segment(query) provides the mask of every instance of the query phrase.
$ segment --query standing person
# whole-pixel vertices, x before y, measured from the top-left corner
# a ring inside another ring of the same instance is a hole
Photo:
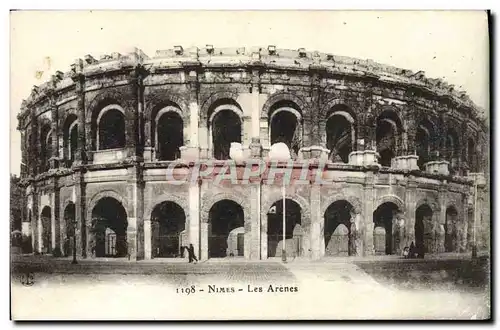
[[[187,249],[188,250],[189,262],[190,263],[194,260],[196,264],[198,261],[198,259],[197,259],[195,254],[193,245],[191,243]]]

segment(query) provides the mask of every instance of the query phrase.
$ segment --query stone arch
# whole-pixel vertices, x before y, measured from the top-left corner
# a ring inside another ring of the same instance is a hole
[[[321,216],[325,216],[324,215],[329,206],[335,202],[338,201],[344,200],[348,202],[352,205],[354,213],[357,214],[362,214],[362,204],[360,200],[356,197],[348,195],[347,196],[343,194],[336,194],[326,200],[321,206]]]
[[[156,198],[145,208],[144,217],[146,218],[150,217],[155,207],[161,203],[166,202],[172,202],[178,204],[183,210],[187,220],[189,217],[189,207],[188,203],[187,198],[183,198],[177,195],[175,195],[170,193],[166,193],[161,195]]]
[[[74,108],[70,108],[62,112],[62,113],[59,117],[59,128],[63,127],[68,118],[73,115],[77,117],[78,119],[79,113],[78,109]]]
[[[145,120],[150,121],[154,120],[153,115],[156,109],[162,109],[168,106],[172,106],[177,107],[180,111],[181,118],[184,120],[189,120],[188,102],[182,95],[171,93],[168,91],[155,91],[150,93],[145,96],[146,100],[145,109]]]
[[[383,204],[389,202],[395,204],[401,212],[405,213],[405,204],[401,198],[396,195],[385,195],[379,198],[378,199],[374,208],[375,209],[376,209]]]
[[[330,114],[330,110],[334,107],[339,105],[344,106],[349,109],[349,111],[345,111],[354,119],[353,125],[357,125],[357,123],[358,105],[344,98],[339,98],[335,97],[326,102],[320,109],[320,118],[325,121],[327,120]]]
[[[203,102],[200,108],[200,112],[199,116],[201,121],[206,121],[208,118],[209,109],[219,100],[228,99],[239,105],[237,101],[238,96],[238,92],[234,91],[219,91],[212,94],[206,99]]]
[[[88,107],[86,107],[86,123],[91,123],[94,115],[107,105],[114,104],[120,105],[123,109],[127,108],[124,106],[127,98],[122,91],[115,89],[108,89],[110,90],[105,90],[99,93],[93,98],[89,101],[87,101]]]
[[[299,195],[292,194],[286,193],[285,198],[293,201],[299,205],[301,209],[301,216],[302,226],[309,226],[311,223],[311,213],[309,203],[305,198]],[[261,209],[261,217],[266,217],[267,213],[272,206],[277,202],[282,200],[283,198],[281,191],[270,194],[272,196],[268,196],[267,200],[263,205]]]
[[[427,196],[418,200],[415,206],[415,209],[417,209],[421,206],[425,204],[429,206],[434,214],[435,214],[438,212],[440,212],[440,207],[438,202],[436,198],[431,197]]]
[[[207,196],[203,198],[203,203],[201,209],[201,222],[208,223],[210,210],[214,204],[220,201],[225,200],[229,200],[234,202],[241,206],[244,212],[244,217],[245,227],[250,226],[251,216],[249,201],[244,197],[240,194],[236,193],[230,193],[224,192]]]
[[[266,101],[261,111],[260,116],[261,120],[267,120],[269,117],[269,112],[272,106],[279,102],[286,101],[290,101],[296,104],[304,116],[307,111],[307,103],[303,99],[298,96],[288,92],[277,92],[279,93],[272,94]]]
[[[94,208],[101,199],[107,197],[113,198],[120,202],[124,209],[127,217],[128,219],[128,211],[127,204],[121,194],[113,190],[103,190],[93,195],[88,204],[87,211],[87,215],[86,219],[90,221],[92,218],[92,212]]]

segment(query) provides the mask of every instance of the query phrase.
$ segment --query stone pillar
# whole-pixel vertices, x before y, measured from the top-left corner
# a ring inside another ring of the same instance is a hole
[[[324,241],[324,218],[321,212],[321,191],[320,193],[321,186],[318,184],[312,184],[310,191],[311,224],[310,226],[311,254],[311,258],[314,260],[320,259],[324,254],[324,243],[322,248],[321,242]]]
[[[51,126],[52,144],[51,146],[52,152],[51,156],[49,160],[50,168],[53,169],[57,168],[59,165],[59,160],[62,155],[59,155],[59,139],[58,114],[58,110],[55,104],[55,100],[51,99],[50,101],[51,113]]]
[[[31,201],[32,211],[31,215],[32,231],[32,239],[33,251],[36,252],[41,252],[40,245],[39,235],[38,232],[40,227],[38,223],[39,219],[39,208],[38,206],[39,202],[38,193],[37,193],[34,185],[31,186],[32,190]]]
[[[93,150],[90,148],[86,148],[87,144],[91,147],[92,145],[92,138],[90,128],[90,120],[88,124],[86,123],[85,104],[85,77],[82,73],[83,68],[83,64],[81,60],[77,60],[74,66],[75,70],[72,75],[72,79],[75,83],[75,93],[77,97],[76,105],[77,115],[77,126],[78,134],[77,149],[75,155],[75,164],[79,164],[81,163],[85,164],[89,155],[86,154],[86,150]],[[89,136],[85,136],[88,131]],[[86,126],[89,128],[86,131]]]
[[[124,101],[127,106],[125,109],[125,138],[126,142],[127,154],[128,158],[135,159],[138,153],[137,148],[139,144],[138,124],[139,112],[139,85],[138,81],[140,78],[140,71],[138,67],[134,67],[129,74],[129,87],[128,93],[131,99]]]
[[[127,194],[126,204],[127,214],[127,220],[128,224],[127,231],[127,236],[128,256],[131,261],[135,261],[144,257],[143,240],[141,236],[143,232],[143,189],[141,168],[136,164],[128,169]]]
[[[61,227],[60,206],[60,191],[58,185],[58,180],[56,176],[52,180],[52,185],[54,190],[52,194],[51,203],[52,215],[51,213],[52,220],[51,218],[52,232],[52,250],[54,251],[56,247],[60,247],[59,248],[62,253]]]
[[[374,204],[374,200],[375,196],[374,191],[374,172],[366,172],[364,191],[364,202],[363,207],[364,219],[363,224],[364,232],[362,233],[363,237],[364,244],[364,256],[374,255],[374,243],[373,238],[374,224],[373,220]]]
[[[30,112],[31,120],[31,132],[28,153],[28,162],[29,175],[34,177],[38,172],[38,163],[41,157],[40,156],[38,147],[37,147],[40,139],[39,136],[39,127],[37,118],[35,114],[35,110],[31,108]],[[35,214],[35,220],[39,216]]]
[[[437,236],[435,241],[439,245],[435,249],[435,253],[440,253],[445,252],[445,234],[446,236],[445,225],[447,220],[446,213],[446,199],[447,201],[446,193],[446,189],[447,181],[444,181],[442,186],[439,189],[439,212],[435,216],[434,220],[436,223],[436,234]],[[452,224],[447,224],[448,226],[452,226]]]
[[[251,93],[251,105],[252,103],[251,110],[251,133],[252,143],[256,145],[256,147],[260,147],[260,112],[261,108],[260,101],[260,67],[255,67],[252,71],[252,77],[251,84],[252,82]],[[252,154],[252,156],[257,157],[257,155]]]
[[[268,259],[268,238],[267,234],[268,226],[268,219],[267,214],[268,210],[264,210],[263,207],[263,203],[261,203],[260,208],[260,239],[261,259],[263,260]],[[262,189],[266,189],[266,187],[261,185],[261,196],[263,196]]]
[[[199,91],[198,74],[196,70],[190,70],[187,76],[188,82],[189,108],[189,135],[190,135],[188,147],[188,157],[196,159],[200,158],[200,148],[203,148],[205,153],[208,147],[206,139],[207,131],[199,129],[203,126],[206,128],[206,123],[203,125],[199,120],[200,116],[199,95]]]
[[[260,240],[261,240],[260,233],[260,215],[261,193],[261,186],[260,182],[255,183],[250,183],[250,215],[245,215],[245,219],[250,219],[251,223],[250,229],[248,249],[248,255],[246,250],[245,252],[245,256],[249,255],[249,259],[256,260],[261,259]],[[247,237],[245,237],[245,244],[247,241]]]
[[[188,199],[189,207],[189,214],[188,231],[189,243],[193,245],[195,253],[202,261],[202,252],[200,246],[200,235],[201,227],[205,227],[206,231],[206,223],[202,218],[200,222],[200,181],[198,184],[190,183],[189,186],[189,195]],[[207,256],[206,254],[205,259],[206,261]]]
[[[320,66],[312,65],[310,68],[311,75],[310,79],[311,83],[311,107],[308,112],[310,115],[305,119],[304,124],[304,138],[303,143],[301,147],[304,147],[314,145],[321,145],[321,140],[319,128],[320,104],[321,99],[320,94],[321,90],[320,86],[321,78],[321,72],[322,68]]]
[[[91,245],[89,238],[91,234],[90,229],[92,219],[86,219],[87,206],[86,203],[86,185],[80,168],[77,168],[73,176],[75,181],[74,190],[75,212],[76,227],[75,234],[77,239],[76,242],[76,247],[77,255],[86,258],[92,256]]]
[[[416,180],[414,176],[410,175],[408,177],[405,192],[405,207],[406,211],[405,222],[405,232],[406,242],[404,242],[404,246],[410,246],[412,241],[416,244],[415,232],[416,210],[416,192],[417,184]]]
[[[144,230],[143,228],[144,234],[144,258],[145,260],[149,260],[153,258],[152,231],[152,225],[151,227],[152,222],[150,218],[145,218],[144,221]]]

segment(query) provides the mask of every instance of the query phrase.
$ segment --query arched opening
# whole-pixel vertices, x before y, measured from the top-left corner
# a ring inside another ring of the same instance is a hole
[[[458,163],[460,151],[458,134],[454,129],[450,128],[446,137],[446,141],[445,156],[449,163],[449,168],[450,174],[454,175],[458,169]]]
[[[299,108],[295,103],[288,101],[282,101],[275,104],[270,108],[269,113],[270,141],[272,145],[279,142],[285,143],[289,148],[293,159],[298,155],[299,150],[302,146],[303,131],[302,130],[302,115]]]
[[[231,142],[236,142],[241,143],[242,139],[241,121],[240,118],[233,110],[224,109],[217,112],[214,116],[211,123],[213,154],[214,158],[220,160],[225,160],[230,159],[230,148]]]
[[[417,251],[429,252],[431,248],[433,243],[432,230],[432,220],[433,212],[431,208],[427,204],[423,204],[417,208],[416,212],[415,223],[415,244]]]
[[[467,143],[468,147],[468,160],[469,172],[470,172],[474,173],[478,171],[477,167],[476,158],[477,160],[476,150],[476,146],[474,140],[471,138],[469,138]]]
[[[389,255],[398,253],[400,233],[398,232],[399,228],[396,216],[399,211],[398,206],[391,202],[386,202],[377,207],[373,214],[374,230],[373,236],[375,254],[384,254]]]
[[[42,236],[42,251],[40,252],[47,253],[51,253],[52,251],[52,235],[51,216],[52,214],[51,209],[49,206],[45,206],[42,210],[41,214]]]
[[[427,120],[422,120],[417,127],[415,139],[416,149],[417,154],[419,158],[417,164],[421,170],[424,170],[424,164],[431,160],[431,153],[433,146],[433,126],[431,122]]]
[[[75,220],[76,218],[75,205],[72,201],[65,207],[64,211],[65,235],[63,246],[63,255],[68,256],[72,253],[74,246],[74,240],[73,238],[75,234],[75,227],[76,225]]]
[[[41,132],[41,149],[42,171],[47,171],[50,169],[50,165],[49,160],[52,156],[52,132],[50,124],[47,124],[42,127]]]
[[[376,130],[376,135],[377,151],[380,157],[380,164],[386,167],[390,167],[393,159],[397,154],[400,142],[400,137],[402,130],[402,125],[396,113],[392,111],[383,111],[377,119]]]
[[[151,217],[153,224],[153,248],[155,257],[164,258],[173,258],[182,257],[182,246],[187,246],[185,229],[186,223],[186,218],[184,210],[176,203],[169,201],[165,201],[155,206],[152,212]]]
[[[349,155],[353,150],[353,144],[355,140],[355,132],[353,126],[354,120],[349,113],[342,110],[344,106],[337,106],[332,109],[332,113],[329,117],[326,124],[327,147],[330,151],[329,160],[338,163],[342,162],[344,163],[348,163]]]
[[[96,257],[123,257],[128,255],[127,242],[127,228],[128,224],[126,212],[122,204],[112,197],[104,197],[96,204],[92,211],[92,221],[91,225],[92,241],[90,242],[92,254]]]
[[[237,202],[225,199],[214,204],[209,211],[208,236],[208,254],[210,258],[221,258],[229,256],[243,256],[244,236],[239,234],[244,234],[244,212],[242,207]],[[237,241],[241,239],[241,243]]]
[[[290,199],[285,199],[285,247],[287,256],[302,256],[302,240],[304,234],[301,225],[301,207],[294,201]],[[269,210],[267,214],[268,220],[268,228],[267,232],[268,244],[268,257],[279,257],[282,255],[283,245],[283,199],[274,203]]]
[[[181,117],[178,113],[172,111],[162,112],[160,110],[159,116],[156,121],[157,160],[175,160],[180,158],[180,147],[184,145],[183,136],[183,121]]]
[[[119,109],[115,108],[111,108],[106,110],[103,110],[103,112],[98,120],[98,142],[99,150],[105,150],[123,148],[125,147],[125,121],[124,114]]]
[[[69,115],[64,124],[63,131],[63,138],[64,154],[67,166],[71,166],[75,159],[76,152],[78,145],[78,131],[77,116],[73,114]]]
[[[456,228],[458,217],[458,213],[455,207],[451,206],[446,209],[446,214],[444,227],[445,233],[445,242],[444,240],[445,248],[445,252],[452,252],[456,251],[456,239],[457,235]]]
[[[325,221],[324,230],[325,256],[351,256],[356,254],[355,247],[355,237],[353,237],[354,232],[353,228],[354,224],[352,221],[354,207],[348,202],[344,200],[339,200],[329,205],[325,212],[324,217]]]

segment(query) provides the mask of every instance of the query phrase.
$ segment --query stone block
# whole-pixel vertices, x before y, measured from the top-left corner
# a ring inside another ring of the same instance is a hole
[[[447,161],[432,161],[425,164],[425,171],[429,173],[447,175],[449,175],[449,162]]]
[[[419,168],[417,164],[418,158],[418,156],[414,155],[407,155],[405,156],[399,156],[394,158],[393,163],[393,167],[397,169],[407,170],[411,171],[414,170],[418,170]]]

